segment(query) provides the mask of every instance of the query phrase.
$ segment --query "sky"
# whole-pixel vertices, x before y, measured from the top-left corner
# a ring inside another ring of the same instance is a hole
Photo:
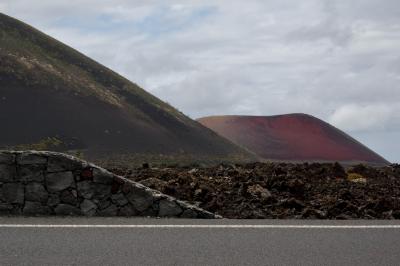
[[[157,0],[73,0],[65,1],[43,0],[0,0],[0,12],[18,18],[80,51],[124,76],[158,97],[174,106],[192,118],[213,115],[271,115],[291,113],[307,113],[322,119],[348,133],[392,162],[400,162],[400,0],[246,0],[191,0],[179,1]]]

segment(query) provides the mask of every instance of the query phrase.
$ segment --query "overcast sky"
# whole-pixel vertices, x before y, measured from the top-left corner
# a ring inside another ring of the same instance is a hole
[[[24,21],[84,53],[128,78],[193,118],[211,115],[235,114],[256,115],[271,115],[298,112],[310,114],[325,120],[350,134],[391,161],[400,162],[400,0],[258,0],[237,1],[233,0],[187,0],[183,1],[123,0],[73,0],[65,1],[43,0],[0,0],[0,11]]]

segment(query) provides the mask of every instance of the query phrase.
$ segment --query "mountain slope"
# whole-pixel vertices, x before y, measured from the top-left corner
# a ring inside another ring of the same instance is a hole
[[[199,122],[235,143],[244,147],[255,153],[265,159],[280,160],[307,161],[330,161],[353,162],[364,162],[378,164],[384,164],[388,163],[385,159],[380,156],[342,131],[321,120],[311,116],[303,114],[288,114],[290,115],[268,116],[223,116],[207,117],[198,119]]]
[[[225,156],[238,155],[246,157],[248,153],[173,108],[121,76],[62,43],[15,19],[0,13],[0,147],[20,147],[25,144],[40,143],[55,139],[54,147],[62,146],[62,149],[83,149],[90,159],[112,154],[148,153],[155,154],[190,154],[210,156]]]

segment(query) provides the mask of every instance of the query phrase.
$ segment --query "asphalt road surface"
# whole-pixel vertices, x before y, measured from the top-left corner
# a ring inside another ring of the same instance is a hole
[[[0,218],[0,265],[7,265],[400,265],[400,222],[392,221],[315,221],[249,220],[194,220],[115,218]]]

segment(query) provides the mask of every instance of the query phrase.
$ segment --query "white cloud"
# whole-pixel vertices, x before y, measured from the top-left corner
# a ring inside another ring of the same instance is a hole
[[[353,104],[349,105],[345,105],[337,109],[332,115],[328,121],[333,124],[342,129],[349,131],[362,131],[385,130],[394,125],[393,122],[396,123],[396,118],[397,116],[396,109],[400,110],[399,106],[393,106],[382,104],[368,105],[364,106]]]

